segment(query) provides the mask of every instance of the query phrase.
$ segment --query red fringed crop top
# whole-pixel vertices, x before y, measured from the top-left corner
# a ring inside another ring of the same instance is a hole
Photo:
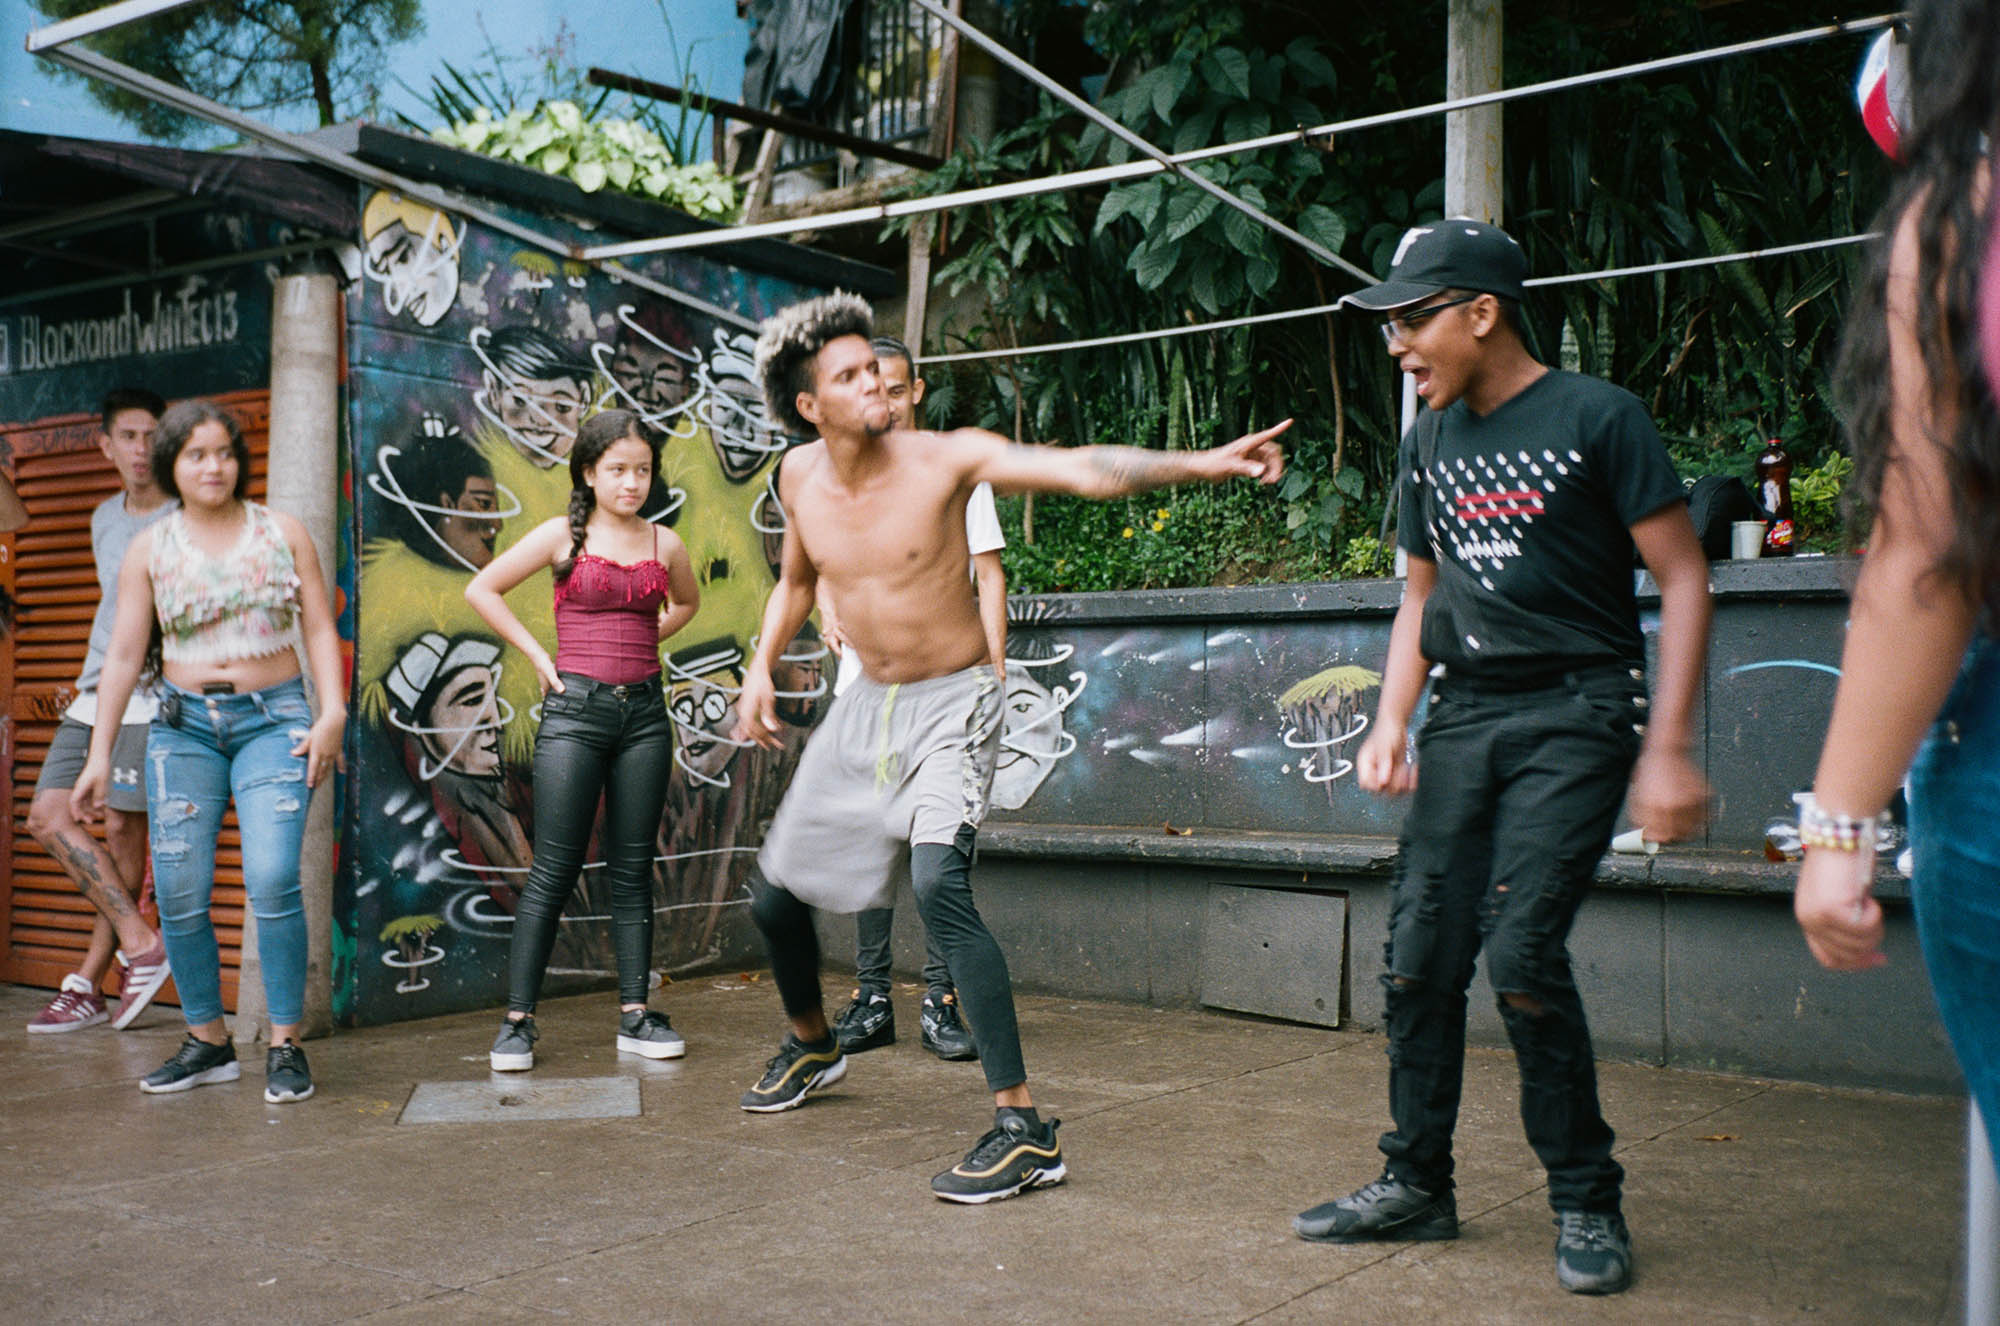
[[[556,582],[554,596],[558,670],[580,674],[608,684],[621,685],[644,681],[660,675],[659,612],[669,599],[670,581],[666,567],[655,558],[627,565],[587,552],[576,555],[569,574]]]

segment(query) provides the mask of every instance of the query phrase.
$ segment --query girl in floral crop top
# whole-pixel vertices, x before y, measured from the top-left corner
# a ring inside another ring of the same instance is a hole
[[[162,417],[149,455],[156,482],[181,508],[135,536],[120,570],[116,617],[98,688],[102,712],[120,713],[148,664],[161,673],[161,704],[146,741],[152,868],[169,963],[189,1032],[174,1056],[139,1083],[145,1093],[168,1093],[236,1079],[241,1072],[223,1016],[218,950],[210,913],[217,836],[234,787],[239,822],[257,829],[242,835],[242,868],[257,935],[270,1027],[265,1099],[275,1104],[303,1100],[315,1089],[298,1036],[309,956],[298,868],[311,790],[342,763],[346,687],[328,590],[313,543],[297,519],[247,500],[251,457],[236,419],[208,401],[175,404]],[[78,818],[101,811],[117,725],[99,724],[71,799]],[[301,680],[300,649],[312,673],[318,716]]]
[[[613,409],[597,413],[580,427],[570,458],[572,486],[568,517],[545,521],[479,571],[464,591],[467,600],[497,633],[533,662],[545,692],[534,754],[534,858],[527,882],[516,907],[509,962],[508,1012],[489,1057],[495,1071],[532,1069],[537,1030],[532,1016],[562,911],[578,880],[601,801],[604,812],[600,838],[619,982],[618,1050],[658,1058],[680,1057],[686,1046],[665,1015],[647,1009],[653,925],[653,861],[671,761],[672,730],[661,682],[660,645],[695,616],[700,595],[687,550],[677,535],[640,517],[660,461],[660,436],[631,412]],[[505,604],[504,595],[545,566],[554,569],[557,648],[554,660]]]

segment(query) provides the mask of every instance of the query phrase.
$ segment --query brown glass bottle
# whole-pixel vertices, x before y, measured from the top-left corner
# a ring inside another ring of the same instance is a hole
[[[1756,459],[1757,500],[1767,520],[1762,552],[1763,557],[1790,556],[1796,552],[1796,532],[1790,488],[1790,479],[1793,466],[1791,458],[1778,439],[1772,439]]]

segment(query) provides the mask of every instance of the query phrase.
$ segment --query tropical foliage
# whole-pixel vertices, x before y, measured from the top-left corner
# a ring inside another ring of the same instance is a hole
[[[1145,549],[1152,522],[1071,512],[1062,500],[1003,504],[1018,537],[1009,570],[1026,590],[1320,577],[1383,566],[1384,494],[1393,487],[1401,386],[1371,327],[1358,318],[1318,315],[1109,347],[930,367],[932,420],[980,423],[1033,440],[1198,446],[1292,415],[1292,467],[1273,504],[1175,497],[1181,552]],[[1770,247],[1865,229],[1885,173],[1850,106],[1859,42],[1848,38],[1516,102],[1506,108],[1506,221],[1539,273],[1584,272]],[[929,354],[1098,337],[1330,303],[1356,283],[1178,179],[1156,175],[1107,187],[962,208],[945,219],[937,281],[967,309]],[[1826,477],[1838,434],[1826,378],[1857,250],[1846,248],[1643,277],[1559,285],[1530,298],[1528,333],[1545,359],[1617,381],[1648,402],[1683,473],[1744,473],[1767,437],[1783,437],[1804,472]],[[1111,66],[1101,107],[1150,141],[1174,151],[1442,99],[1446,0],[1325,12],[1264,0],[1225,5],[1163,0],[1146,6],[1093,4],[1085,26],[1093,47]],[[1201,162],[1195,169],[1370,271],[1383,273],[1406,226],[1442,214],[1442,122],[1434,118]],[[1707,10],[1689,0],[1634,0],[1629,21],[1607,27],[1521,17],[1508,32],[1505,84],[1512,86],[1798,28],[1837,16],[1832,5],[1753,0]],[[1130,148],[1045,101],[1008,133],[966,147],[916,191],[944,191],[1126,159]],[[1015,11],[1024,38],[1054,0]],[[1829,502],[1815,544],[1839,545]]]

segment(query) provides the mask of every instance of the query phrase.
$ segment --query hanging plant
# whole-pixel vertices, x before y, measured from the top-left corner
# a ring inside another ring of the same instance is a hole
[[[706,220],[733,221],[740,204],[735,183],[711,162],[679,164],[660,135],[631,119],[591,119],[573,102],[557,100],[539,103],[533,110],[516,109],[498,117],[485,107],[475,107],[470,118],[430,131],[434,140],[456,148],[522,164],[569,180],[589,194],[608,188],[658,201]]]

